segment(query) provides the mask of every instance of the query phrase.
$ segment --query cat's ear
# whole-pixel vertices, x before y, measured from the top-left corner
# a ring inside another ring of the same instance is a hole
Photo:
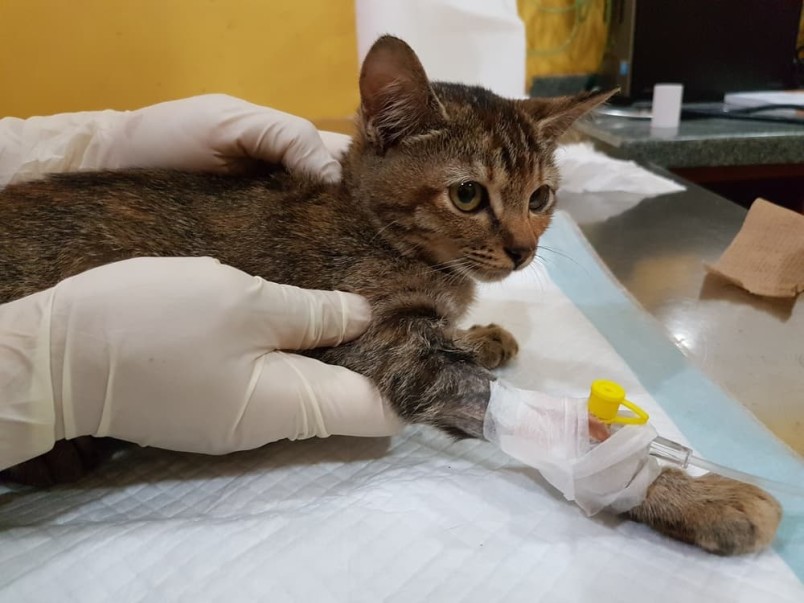
[[[549,141],[555,141],[570,128],[575,121],[595,108],[604,103],[617,93],[618,89],[599,92],[583,93],[573,96],[569,96],[549,98],[535,98],[519,101],[536,123],[540,137]]]
[[[400,39],[390,36],[383,36],[376,41],[367,54],[363,63],[359,82],[361,98],[361,127],[368,141],[383,150],[406,137],[436,129],[444,122],[444,110],[431,88],[423,67],[411,47]]]

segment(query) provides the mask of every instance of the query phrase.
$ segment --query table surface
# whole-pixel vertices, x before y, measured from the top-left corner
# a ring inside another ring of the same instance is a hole
[[[742,226],[746,210],[697,186],[682,181],[687,191],[641,200],[623,193],[559,194],[559,206],[574,218],[596,251],[615,276],[639,303],[663,325],[672,341],[709,376],[749,409],[773,432],[799,454],[804,454],[804,295],[794,300],[777,300],[758,297],[704,272],[704,262],[715,262]],[[660,168],[649,168],[667,177],[675,178]]]
[[[641,120],[603,115],[596,115],[576,123],[576,128],[608,153],[621,157],[669,167],[691,167],[782,164],[804,164],[804,125],[709,118],[682,121],[676,133],[668,133],[651,129],[649,120]]]

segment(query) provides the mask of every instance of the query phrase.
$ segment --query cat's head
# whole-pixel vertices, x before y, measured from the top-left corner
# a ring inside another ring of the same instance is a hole
[[[534,256],[539,238],[549,224],[559,177],[552,157],[557,139],[576,119],[607,99],[612,93],[550,99],[507,100],[479,87],[430,82],[414,51],[400,39],[385,35],[374,44],[364,60],[360,77],[361,104],[358,131],[345,163],[344,178],[359,199],[367,202],[384,237],[404,253],[420,256],[432,264],[447,267],[480,280],[497,280],[529,264]]]

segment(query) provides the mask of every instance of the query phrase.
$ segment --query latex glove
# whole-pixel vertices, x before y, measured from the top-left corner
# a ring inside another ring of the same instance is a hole
[[[644,500],[649,486],[660,474],[659,462],[649,455],[649,445],[658,436],[651,425],[631,425],[622,427],[599,443],[593,444],[590,438],[590,426],[599,430],[599,422],[590,420],[587,399],[557,398],[538,392],[518,389],[499,381],[491,383],[491,396],[484,423],[484,437],[510,456],[538,470],[547,481],[591,516],[604,509],[620,513],[634,508]],[[601,439],[599,431],[594,439]]]
[[[323,143],[330,155],[338,159],[342,158],[348,149],[353,139],[348,135],[336,132],[320,131],[319,134],[323,142]]]
[[[309,291],[268,282],[208,258],[139,258],[104,266],[67,279],[51,289],[0,306],[0,468],[6,468],[50,450],[56,440],[84,435],[107,436],[144,445],[175,450],[217,454],[258,447],[274,440],[325,437],[331,434],[374,436],[394,434],[401,425],[369,380],[345,369],[281,351],[335,345],[360,335],[370,320],[369,304],[358,296],[337,292]]]
[[[283,163],[289,170],[309,174],[333,182],[340,179],[341,167],[326,148],[313,124],[304,119],[222,94],[210,94],[162,103],[129,112],[109,111],[70,113],[24,120],[15,118],[0,119],[0,185],[38,178],[48,173],[87,170],[154,167],[227,173],[244,171],[257,160],[272,163]]]

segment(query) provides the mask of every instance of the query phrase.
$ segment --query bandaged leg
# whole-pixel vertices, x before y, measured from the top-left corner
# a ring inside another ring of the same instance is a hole
[[[550,397],[542,393],[514,388],[499,381],[491,383],[491,394],[484,424],[484,437],[510,456],[538,470],[547,481],[584,510],[587,515],[593,515],[604,509],[619,513],[632,509],[644,500],[649,486],[661,472],[657,461],[649,455],[650,442],[658,435],[650,425],[632,425],[621,427],[603,442],[596,444],[590,440],[587,399]]]

